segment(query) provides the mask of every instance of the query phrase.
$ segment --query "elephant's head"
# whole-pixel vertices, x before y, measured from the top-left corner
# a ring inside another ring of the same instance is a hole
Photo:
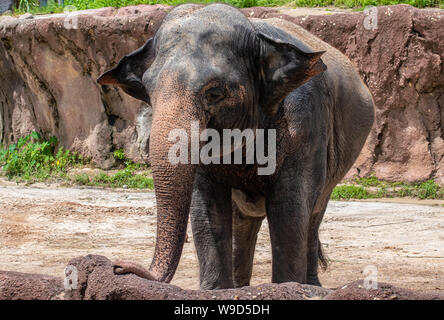
[[[169,13],[153,38],[147,41],[144,46],[123,58],[116,67],[100,76],[98,82],[103,85],[116,85],[135,98],[148,102],[154,108],[150,140],[150,157],[156,193],[158,218],[156,247],[148,277],[158,281],[170,282],[178,265],[184,242],[196,164],[172,164],[168,159],[169,148],[174,144],[168,139],[171,129],[185,129],[189,134],[191,121],[199,121],[201,128],[231,129],[255,128],[261,119],[275,113],[279,104],[289,92],[326,69],[320,58],[322,52],[306,52],[291,44],[277,41],[256,30],[245,16],[238,10],[227,5],[215,4],[210,6],[183,5],[176,8]]]

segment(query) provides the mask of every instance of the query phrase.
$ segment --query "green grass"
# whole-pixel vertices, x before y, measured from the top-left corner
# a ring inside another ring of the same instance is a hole
[[[433,180],[415,183],[395,182],[389,182],[380,180],[374,176],[357,178],[344,185],[335,186],[331,196],[331,200],[367,199],[377,198],[408,197],[422,199],[444,199],[444,186],[442,187]]]
[[[332,200],[339,200],[360,199],[367,199],[372,197],[372,193],[371,195],[365,188],[361,186],[349,185],[342,185],[334,188],[331,197]]]
[[[125,154],[123,150],[124,149],[119,149],[115,151],[114,150],[113,154],[116,159],[117,160],[124,161],[126,158]]]
[[[152,189],[154,188],[153,180],[149,169],[146,165],[136,164],[126,159],[125,153],[121,149],[114,151],[114,156],[124,168],[116,172],[110,173],[103,171],[91,177],[84,173],[76,174],[70,174],[70,169],[77,168],[81,168],[88,164],[88,160],[84,159],[73,152],[66,150],[61,147],[57,148],[58,141],[55,137],[51,137],[48,141],[44,140],[40,134],[33,131],[30,135],[20,138],[17,143],[11,144],[6,147],[0,147],[0,166],[2,174],[11,180],[29,183],[48,181],[64,181],[80,185],[108,187],[113,188]]]
[[[112,174],[104,172],[101,172],[92,177],[91,177],[84,173],[75,175],[70,179],[75,183],[80,185],[91,186],[95,186],[111,188],[145,189],[154,189],[154,185],[153,180],[149,173],[147,172],[140,174],[141,173],[136,174],[132,168],[127,168],[118,171]]]
[[[187,3],[198,3],[205,4],[217,2],[230,4],[236,7],[245,8],[259,6],[273,7],[274,6],[299,7],[319,7],[332,6],[344,8],[356,8],[361,9],[367,6],[393,5],[398,4],[409,4],[418,8],[433,7],[444,7],[444,0],[222,0],[218,1],[210,0],[117,0],[65,0],[65,6],[73,6],[78,10],[93,9],[105,7],[122,7],[132,5],[147,4],[152,5],[156,4],[177,5]],[[37,0],[20,0],[19,4],[19,8],[15,13],[20,14],[26,12],[30,12],[34,14],[63,12],[63,8],[57,5],[57,1],[48,1],[48,7],[44,8],[39,8]]]
[[[85,173],[76,174],[70,177],[70,180],[79,185],[92,186],[96,186],[112,188],[144,189],[154,189],[154,184],[151,176],[151,172],[147,166],[142,164],[136,164],[130,161],[126,160],[123,151],[117,153],[118,159],[125,160],[125,168],[113,173],[102,171],[91,177]],[[113,154],[116,158],[116,153]]]
[[[134,174],[134,170],[126,168],[123,170],[119,171],[115,174],[109,175],[105,173],[101,173],[94,177],[89,185],[117,188],[124,188],[124,187],[132,189],[154,189],[154,186],[152,177],[147,176],[139,174]]]

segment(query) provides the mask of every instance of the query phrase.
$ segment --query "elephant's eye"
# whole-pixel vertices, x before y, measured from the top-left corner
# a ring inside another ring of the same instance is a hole
[[[226,92],[224,88],[222,87],[214,87],[209,89],[205,92],[205,96],[208,107],[216,104],[223,100],[225,98]]]

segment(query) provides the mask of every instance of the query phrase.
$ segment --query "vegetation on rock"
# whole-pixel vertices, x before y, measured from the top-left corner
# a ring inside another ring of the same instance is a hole
[[[407,4],[420,8],[431,7],[439,7],[443,8],[444,4],[443,0],[218,0],[131,0],[64,0],[64,6],[74,6],[77,10],[94,9],[106,7],[120,7],[143,4],[152,5],[158,4],[171,5],[177,5],[187,3],[196,3],[205,4],[217,2],[226,3],[239,8],[246,8],[258,6],[271,7],[277,6],[294,7],[325,7],[332,6],[342,8],[347,8],[362,9],[368,6],[373,6]],[[33,13],[48,13],[63,12],[64,7],[59,5],[58,1],[48,0],[48,7],[39,7],[39,2],[35,0],[19,0],[18,13],[30,12]]]
[[[123,150],[117,150],[113,153],[116,159],[122,162],[123,169],[106,172],[100,171],[91,176],[85,173],[71,173],[72,169],[80,169],[90,164],[89,161],[80,156],[74,152],[57,147],[58,142],[56,137],[50,137],[49,140],[44,140],[40,134],[36,132],[32,132],[31,134],[21,138],[15,143],[5,147],[0,147],[0,165],[3,175],[13,181],[30,183],[48,181],[56,181],[91,186],[97,186],[115,188],[153,189],[154,186],[150,171],[148,166],[134,163],[130,161],[126,160]]]

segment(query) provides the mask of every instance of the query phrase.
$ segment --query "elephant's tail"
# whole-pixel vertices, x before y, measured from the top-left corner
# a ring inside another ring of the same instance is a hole
[[[318,242],[319,246],[318,251],[318,256],[320,265],[322,269],[323,270],[325,271],[328,267],[329,263],[329,259],[328,258],[325,254],[322,247],[322,244],[319,239]]]

